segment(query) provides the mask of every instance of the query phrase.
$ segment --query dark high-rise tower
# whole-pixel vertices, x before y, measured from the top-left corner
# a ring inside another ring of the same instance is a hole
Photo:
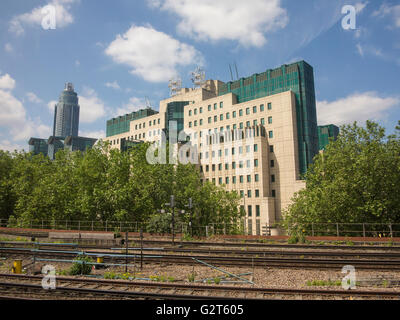
[[[53,132],[53,136],[60,137],[74,136],[74,137],[78,136],[79,128],[79,119],[80,107],[78,103],[78,97],[76,92],[74,92],[74,88],[72,83],[66,83],[64,91],[61,93],[58,104],[55,107],[54,121]]]

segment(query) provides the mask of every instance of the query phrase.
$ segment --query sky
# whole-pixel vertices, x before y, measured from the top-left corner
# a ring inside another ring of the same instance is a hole
[[[116,0],[112,1],[98,0],[1,0],[0,5],[0,150],[28,150],[29,137],[48,138],[52,132],[54,107],[66,82],[72,82],[78,95],[81,109],[79,135],[97,138],[105,137],[106,120],[146,107],[147,101],[158,111],[159,101],[169,97],[168,80],[180,77],[184,87],[192,87],[191,73],[199,65],[205,70],[207,79],[216,79],[226,82],[232,80],[228,65],[236,63],[239,77],[244,77],[299,60],[305,60],[314,67],[318,125],[331,124],[341,125],[358,121],[361,125],[368,119],[377,121],[391,134],[400,116],[400,3],[396,0],[389,1],[365,0],[201,0]],[[343,28],[350,23],[348,10],[341,11],[348,4],[356,9],[354,28]]]

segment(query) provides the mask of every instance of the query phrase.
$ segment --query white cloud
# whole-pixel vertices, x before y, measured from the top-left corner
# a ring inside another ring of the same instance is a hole
[[[200,1],[196,0],[148,0],[151,7],[174,13],[181,19],[177,27],[180,33],[202,41],[232,40],[237,41],[244,46],[262,47],[267,41],[266,34],[276,31],[285,27],[289,20],[286,10],[282,8],[280,0],[249,0],[245,1],[241,0],[204,0]]]
[[[24,34],[26,27],[37,26],[41,27],[42,21],[44,17],[46,17],[47,13],[42,13],[43,8],[47,5],[44,6],[36,7],[29,12],[15,16],[9,23],[9,31],[19,36],[20,35]],[[47,4],[55,7],[56,17],[56,28],[63,28],[73,23],[74,22],[74,18],[70,12],[72,4],[80,1],[78,0],[52,0]]]
[[[94,131],[81,131],[81,129],[79,134],[82,138],[83,137],[93,138],[102,139],[106,137],[106,132],[104,130]]]
[[[365,56],[364,55],[364,51],[362,46],[360,46],[362,45],[358,43],[356,46],[357,49],[359,54],[360,54],[361,57]]]
[[[9,43],[6,43],[4,47],[4,50],[8,53],[12,53],[14,50],[13,46]]]
[[[115,89],[116,90],[120,90],[121,88],[117,81],[113,81],[115,82],[107,82],[105,85],[106,87]]]
[[[80,115],[80,123],[92,123],[106,115],[106,108],[104,103],[98,96],[95,90],[86,87],[81,95],[79,95]]]
[[[8,74],[4,74],[6,75],[0,77],[0,90],[10,90],[14,89],[15,85],[15,80],[11,78],[12,77]]]
[[[391,16],[393,20],[393,26],[390,27],[393,28],[400,28],[400,5],[393,5],[393,6],[386,3],[385,3],[380,6],[380,8],[372,13],[372,16],[376,17],[383,18],[387,16]]]
[[[200,53],[192,46],[181,42],[162,32],[156,30],[150,26],[132,26],[124,35],[117,35],[116,39],[106,48],[105,53],[113,59],[117,63],[126,65],[132,68],[131,73],[141,77],[147,81],[152,82],[162,82],[167,81],[172,77],[176,76],[178,67],[194,64],[203,64],[203,59]]]
[[[355,121],[364,122],[367,120],[378,120],[386,118],[390,109],[400,104],[400,97],[381,97],[375,92],[365,92],[363,93],[356,93],[344,98],[339,99],[331,102],[325,101],[317,101],[317,105],[318,123],[321,125],[330,124],[332,123],[337,125],[348,124]]]
[[[356,10],[356,12],[357,14],[362,12],[366,6],[367,6],[369,2],[367,1],[365,2],[359,2],[354,5]]]
[[[19,151],[23,149],[28,150],[28,147],[26,146],[24,147],[18,144],[12,143],[11,141],[7,140],[1,140],[0,143],[0,150],[14,152],[15,150]]]
[[[33,103],[39,104],[43,102],[36,94],[32,92],[29,92],[25,95],[27,96],[29,101]]]
[[[49,111],[53,113],[55,110],[55,105],[59,102],[55,100],[50,101],[47,105],[47,106],[49,110]]]
[[[137,98],[135,97],[131,97],[129,100],[129,102],[116,110],[114,114],[113,112],[113,117],[116,117],[131,113],[138,110],[146,108],[146,103],[144,99]]]
[[[14,141],[24,141],[27,143],[28,139],[33,136],[49,136],[51,133],[51,128],[41,123],[40,119],[33,120],[28,117],[23,103],[13,95],[12,90],[15,86],[15,81],[9,74],[0,77],[0,126],[9,130],[8,139],[12,139]],[[9,144],[13,149],[13,145]]]

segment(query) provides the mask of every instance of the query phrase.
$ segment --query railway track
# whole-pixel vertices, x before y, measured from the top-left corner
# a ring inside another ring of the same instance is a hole
[[[58,277],[55,290],[44,290],[41,285],[42,276],[35,276],[0,274],[0,297],[23,299],[32,299],[38,297],[44,299],[48,298],[79,299],[153,299],[192,300],[233,300],[237,299],[242,300],[309,299],[381,299],[400,300],[400,291],[368,291],[352,290],[348,291],[342,290],[322,290],[300,289],[244,287],[197,285],[162,283],[140,283],[131,281],[90,279]]]
[[[294,258],[256,257],[253,256],[247,257],[212,255],[192,255],[164,254],[152,255],[147,253],[142,255],[144,263],[149,263],[194,264],[195,259],[200,260],[215,265],[223,266],[244,267],[254,266],[257,267],[265,267],[323,269],[336,269],[341,268],[345,265],[352,265],[359,270],[385,270],[396,271],[400,270],[400,259],[361,259],[349,258],[345,259],[335,256],[323,259],[305,258],[306,257]],[[3,248],[0,248],[1,254],[12,256],[23,256],[21,257],[32,256],[46,258],[50,258],[55,260],[63,258],[71,259],[75,258],[78,252],[69,250],[41,250],[22,248]],[[95,256],[104,256],[104,262],[120,262],[124,263],[127,261],[131,262],[138,261],[140,254],[126,256],[122,254],[115,255],[115,251],[111,253],[102,251],[87,251],[79,253]]]

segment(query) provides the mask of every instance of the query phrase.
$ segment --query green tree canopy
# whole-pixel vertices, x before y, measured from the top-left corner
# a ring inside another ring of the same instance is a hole
[[[316,156],[306,175],[306,187],[295,195],[293,203],[284,214],[284,223],[285,227],[294,226],[301,228],[307,223],[400,223],[400,127],[396,127],[396,135],[385,136],[385,129],[373,122],[367,121],[365,127],[361,127],[356,124],[343,126],[337,140],[329,143],[324,152]]]

